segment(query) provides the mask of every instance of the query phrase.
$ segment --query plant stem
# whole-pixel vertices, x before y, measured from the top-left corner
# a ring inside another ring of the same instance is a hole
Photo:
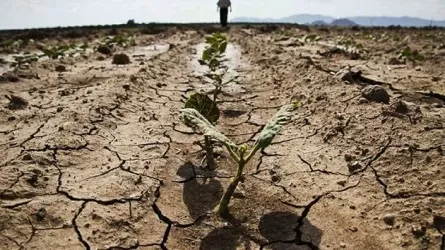
[[[242,174],[244,167],[245,164],[242,159],[238,166],[237,174],[232,180],[229,186],[223,196],[217,208],[217,212],[220,216],[225,217],[223,216],[227,215],[228,210],[228,206],[230,202],[232,196],[237,186],[241,180],[242,178]]]
[[[209,137],[207,136],[205,136],[205,145],[206,155],[207,163],[207,167],[212,170],[215,169],[215,163],[213,151],[213,146],[211,142]]]

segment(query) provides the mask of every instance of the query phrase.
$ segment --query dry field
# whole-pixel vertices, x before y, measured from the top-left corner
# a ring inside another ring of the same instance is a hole
[[[7,249],[277,249],[371,249],[445,249],[445,30],[410,29],[329,29],[294,26],[258,26],[236,25],[225,31],[230,41],[227,56],[231,73],[239,76],[237,83],[227,86],[218,102],[222,114],[217,127],[237,143],[254,141],[268,119],[285,103],[300,101],[303,105],[270,146],[247,165],[245,182],[240,185],[230,205],[230,217],[224,220],[212,213],[234,173],[235,165],[224,150],[217,151],[217,168],[211,171],[201,163],[203,152],[198,143],[202,138],[180,122],[179,111],[192,93],[209,91],[213,88],[202,81],[202,69],[197,61],[203,47],[204,36],[217,28],[206,27],[180,28],[174,26],[153,32],[119,31],[107,39],[105,31],[72,38],[54,35],[25,42],[3,39],[0,58],[0,249]],[[131,63],[122,65],[112,64],[113,54],[126,53]],[[106,43],[111,51],[96,51]]]

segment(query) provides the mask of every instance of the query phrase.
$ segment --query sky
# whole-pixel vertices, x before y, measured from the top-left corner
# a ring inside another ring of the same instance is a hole
[[[137,22],[217,22],[219,18],[216,9],[216,0],[0,0],[0,29],[7,29],[68,26],[126,23],[128,19],[133,19]],[[329,15],[335,17],[357,16],[361,15],[372,16],[410,16],[428,19],[445,20],[445,0],[232,0],[233,10],[229,17],[244,17],[277,18],[303,13]]]

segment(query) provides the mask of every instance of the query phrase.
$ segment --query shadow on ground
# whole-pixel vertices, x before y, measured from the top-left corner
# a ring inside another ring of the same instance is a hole
[[[220,182],[213,178],[196,178],[194,167],[192,163],[188,162],[181,166],[177,171],[177,175],[185,179],[183,190],[183,199],[184,203],[187,207],[189,213],[191,217],[195,219],[200,216],[214,209],[217,205],[222,197],[223,193],[223,188]]]
[[[266,249],[279,250],[290,250],[313,249],[318,249],[322,235],[322,231],[313,225],[306,219],[303,220],[303,225],[301,228],[301,236],[299,236],[296,228],[300,219],[298,215],[288,212],[272,212],[262,216],[259,222],[258,229],[262,237],[266,239]],[[231,223],[233,226],[218,228],[210,232],[207,236],[202,239],[200,247],[201,250],[216,249],[228,250],[243,249],[255,249],[251,244],[250,238],[246,231],[240,223]]]

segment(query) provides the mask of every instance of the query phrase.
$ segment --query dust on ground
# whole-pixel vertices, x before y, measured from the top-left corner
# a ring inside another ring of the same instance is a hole
[[[115,49],[114,53],[123,52],[130,56],[131,64],[112,65],[112,56],[95,52],[54,60],[43,60],[20,67],[2,76],[0,86],[1,99],[0,118],[0,240],[2,249],[412,249],[443,249],[445,228],[445,97],[443,30],[335,29],[268,26],[234,26],[228,32],[231,44],[230,67],[239,77],[237,84],[228,87],[218,103],[222,113],[218,128],[238,143],[252,143],[268,120],[282,104],[297,101],[303,104],[292,121],[265,151],[261,152],[246,168],[246,181],[240,185],[230,205],[231,217],[222,219],[212,213],[236,168],[226,152],[218,152],[218,168],[210,170],[200,165],[202,150],[196,142],[202,139],[179,121],[179,111],[192,93],[209,90],[209,86],[202,83],[196,62],[205,33],[198,29],[185,29],[150,35],[137,34],[135,46]],[[398,55],[408,47],[422,54],[423,59],[412,54]]]

